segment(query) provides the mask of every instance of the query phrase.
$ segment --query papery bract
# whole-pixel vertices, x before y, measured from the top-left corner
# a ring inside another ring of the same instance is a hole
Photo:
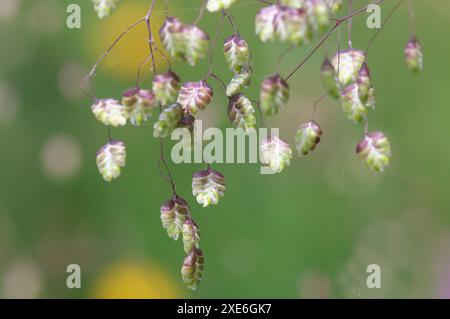
[[[390,142],[382,132],[373,132],[367,134],[364,138],[357,146],[356,151],[359,156],[366,164],[371,169],[382,173],[389,164],[391,155],[391,149]]]
[[[121,168],[125,166],[126,162],[126,148],[124,143],[120,141],[111,141],[102,147],[97,153],[96,160],[99,171],[105,181],[110,182],[114,179],[118,178],[121,172]]]

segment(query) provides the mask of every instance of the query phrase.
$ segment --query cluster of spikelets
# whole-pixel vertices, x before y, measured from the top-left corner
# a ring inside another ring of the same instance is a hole
[[[317,0],[280,0],[275,4],[262,8],[257,15],[255,23],[256,27],[256,33],[263,42],[276,40],[294,45],[300,45],[304,43],[308,43],[315,35],[320,35],[325,31],[329,24],[331,13],[337,13],[342,6],[342,0],[335,1]]]
[[[213,91],[207,82],[211,75],[201,80],[182,83],[179,76],[169,69],[166,73],[154,74],[151,88],[147,90],[136,87],[124,91],[121,101],[112,98],[96,99],[91,108],[96,119],[108,127],[121,127],[129,124],[139,126],[149,121],[155,108],[159,114],[153,125],[153,137],[161,139],[169,137],[176,128],[184,128],[192,132],[196,115],[207,108],[213,98]],[[224,40],[223,49],[224,57],[233,76],[226,88],[226,94],[229,100],[228,115],[231,123],[237,128],[247,131],[256,128],[255,102],[266,116],[275,116],[287,106],[291,94],[287,81],[278,73],[269,75],[263,79],[260,89],[260,101],[254,102],[245,95],[244,91],[251,83],[252,72],[250,50],[247,42],[237,31]],[[342,6],[342,0],[281,0],[260,10],[256,18],[256,33],[262,41],[277,40],[294,45],[299,45],[322,33],[328,25],[330,16],[338,12]],[[350,48],[336,53],[331,60],[325,58],[321,68],[321,76],[324,87],[331,97],[341,102],[343,110],[349,120],[359,124],[367,120],[368,110],[376,108],[375,92],[369,68],[366,61],[366,52]],[[175,188],[173,197],[161,206],[161,222],[169,237],[175,240],[182,237],[185,255],[181,272],[183,281],[189,289],[195,290],[202,278],[204,266],[204,255],[199,245],[200,237],[199,228],[193,219],[187,201],[176,195]],[[194,24],[185,26],[177,17],[167,17],[159,33],[163,46],[172,58],[184,61],[193,66],[206,55],[209,44],[209,36]],[[205,207],[218,204],[226,189],[225,177],[210,167],[206,170],[195,173],[192,179],[192,193],[199,205]],[[391,149],[389,141],[382,132],[367,132],[355,151],[370,169],[382,172],[389,164]],[[120,141],[111,140],[97,152],[97,166],[104,180],[110,182],[119,177],[126,162],[126,145]],[[293,155],[290,145],[275,135],[262,140],[260,147],[260,163],[279,174],[290,165]],[[315,149],[321,140],[323,132],[314,119],[299,126],[295,136],[295,146],[299,157],[306,156]],[[406,63],[409,69],[417,74],[423,67],[423,55],[420,43],[414,35],[408,42],[404,50]],[[108,17],[116,7],[119,0],[93,0],[95,8],[100,18]],[[228,9],[236,0],[209,0],[206,7],[211,13]]]

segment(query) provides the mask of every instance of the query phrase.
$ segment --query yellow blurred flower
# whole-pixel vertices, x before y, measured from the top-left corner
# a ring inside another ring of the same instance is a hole
[[[104,271],[99,277],[94,284],[93,297],[97,299],[167,299],[180,298],[181,294],[178,289],[176,284],[170,276],[160,268],[154,265],[143,264],[130,262],[128,263],[121,263],[109,266]]]
[[[135,79],[138,67],[149,56],[148,35],[145,21],[126,34],[100,66],[98,72],[105,72],[120,79],[131,80]],[[92,61],[97,60],[102,54],[125,29],[145,15],[148,9],[148,4],[145,2],[136,3],[123,1],[118,9],[110,18],[103,20],[96,19],[90,22],[91,23],[87,47],[90,50],[89,55]],[[165,17],[161,10],[160,6],[156,5],[151,24],[156,47],[160,47],[158,32],[164,21]],[[166,63],[160,54],[156,53],[156,67],[165,67]],[[149,70],[151,63],[149,63],[144,70]]]

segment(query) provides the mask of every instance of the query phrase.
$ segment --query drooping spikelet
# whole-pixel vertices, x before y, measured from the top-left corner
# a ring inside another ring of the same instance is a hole
[[[362,103],[367,104],[369,101],[369,97],[370,97],[374,100],[369,102],[373,104],[375,103],[374,99],[375,99],[374,87],[373,86],[369,69],[367,63],[364,63],[360,71],[359,72],[357,81],[358,89],[358,94],[360,99]]]
[[[321,79],[324,87],[329,96],[335,99],[339,99],[340,97],[339,87],[336,81],[336,74],[335,70],[333,66],[327,57],[325,57],[321,67]]]
[[[184,112],[189,114],[194,115],[200,110],[205,110],[206,106],[210,104],[213,96],[213,92],[210,86],[203,80],[199,82],[187,82],[183,84],[179,92],[177,103],[182,106]]]
[[[126,125],[127,119],[127,115],[126,108],[118,101],[114,99],[103,99],[101,100],[97,100],[91,107],[91,109],[97,119],[104,124],[109,126],[116,127],[122,126]]]
[[[417,74],[418,73],[423,69],[423,54],[422,47],[420,43],[414,35],[407,43],[404,50],[405,58],[405,60],[409,69],[413,72]]]
[[[188,253],[193,249],[199,249],[200,234],[198,226],[194,221],[189,218],[187,218],[184,222],[182,227],[182,231],[184,251]]]
[[[178,127],[179,124],[182,117],[183,111],[182,107],[178,104],[174,104],[162,110],[160,114],[159,119],[154,125],[153,135],[157,138],[163,138],[168,136],[172,133],[174,129]]]
[[[184,260],[183,265],[181,271],[183,281],[187,287],[187,288],[192,290],[196,290],[202,278],[204,267],[204,257],[203,252],[199,249],[192,249],[187,255]]]
[[[251,80],[252,72],[250,68],[244,68],[238,73],[236,73],[226,88],[226,94],[229,98],[230,97],[239,93],[240,93],[247,87],[251,84]]]
[[[343,0],[327,0],[327,5],[329,9],[330,9],[333,14],[337,14],[342,8],[343,4]]]
[[[382,173],[389,164],[391,155],[391,148],[389,140],[385,136],[382,132],[373,132],[367,134],[364,138],[357,146],[356,151],[359,156],[365,163],[371,169]]]
[[[168,236],[176,241],[178,239],[180,234],[183,230],[183,226],[185,222],[189,217],[189,207],[186,201],[178,196],[174,196],[174,197],[164,203],[161,207],[161,219],[163,227],[167,232]]]
[[[94,7],[95,11],[96,11],[99,18],[102,19],[109,17],[116,8],[118,4],[119,0],[92,0]]]
[[[278,173],[281,173],[285,167],[289,166],[292,158],[292,150],[290,146],[276,136],[272,136],[272,137],[264,139],[261,143],[260,148],[260,159],[262,165],[270,167],[271,170]]]
[[[295,136],[296,148],[300,157],[307,155],[310,152],[314,150],[320,141],[322,135],[322,131],[318,124],[314,121],[311,121],[300,125]]]
[[[163,25],[159,31],[160,38],[163,45],[167,52],[169,52],[170,56],[174,58],[184,58],[185,46],[184,36],[183,31],[183,24],[178,18],[174,17],[167,17]]]
[[[111,141],[105,145],[97,152],[96,159],[98,169],[105,181],[110,182],[114,179],[118,178],[121,172],[121,168],[125,166],[126,162],[126,148],[124,143],[119,141]]]
[[[156,100],[161,106],[165,107],[176,102],[180,88],[180,79],[177,74],[171,71],[167,71],[169,72],[156,75],[153,80],[153,92],[155,95]]]
[[[334,68],[338,78],[338,80],[342,87],[345,87],[352,83],[355,83],[362,66],[365,59],[365,54],[363,51],[355,49],[349,49],[336,53],[331,62]]]
[[[278,13],[275,18],[274,23],[274,29],[276,38],[282,42],[286,42],[292,45],[300,45],[303,43],[308,41],[309,26],[308,23],[307,14],[304,9],[297,9],[283,6],[279,6]]]
[[[224,53],[226,61],[231,71],[235,73],[239,73],[244,68],[250,65],[250,54],[248,44],[246,40],[237,35],[233,35],[229,37],[224,41]]]
[[[280,110],[283,110],[286,106],[290,97],[290,93],[288,83],[278,74],[277,74],[266,77],[262,83],[261,87],[260,96],[261,107],[264,113],[269,116],[273,116],[277,114]]]
[[[151,117],[152,111],[155,106],[155,96],[152,91],[147,90],[143,90],[136,88],[131,89],[127,90],[123,93],[122,103],[125,107],[129,118],[132,125],[139,126],[144,122],[145,122]]]
[[[228,9],[236,0],[208,0],[207,6],[207,10],[210,12],[216,12],[220,11],[224,9]]]
[[[226,187],[225,177],[220,173],[211,169],[208,169],[203,171],[197,172],[193,177],[192,186],[193,194],[196,198],[198,203],[206,207],[210,205],[217,205],[219,201],[219,198],[223,196],[225,191]]]
[[[368,110],[365,104],[360,100],[358,92],[358,85],[355,83],[348,86],[343,90],[342,95],[342,106],[343,110],[347,116],[348,119],[358,124],[363,122],[367,117]]]
[[[229,103],[228,112],[230,120],[234,125],[235,127],[240,128],[246,131],[250,129],[255,127],[256,124],[255,111],[251,101],[241,93],[231,97]]]
[[[185,25],[183,28],[184,54],[183,60],[185,60],[192,66],[196,65],[197,61],[205,57],[208,51],[209,43],[209,38],[207,34],[202,30],[198,27],[194,25]]]
[[[315,33],[320,34],[324,32],[328,26],[330,21],[329,18],[329,9],[325,0],[306,0],[306,8],[308,19],[308,21],[312,31],[317,32]]]

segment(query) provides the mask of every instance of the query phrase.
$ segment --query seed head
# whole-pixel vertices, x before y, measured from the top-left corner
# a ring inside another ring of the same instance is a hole
[[[156,100],[161,106],[165,107],[176,102],[179,93],[180,87],[180,79],[177,74],[171,71],[167,71],[169,72],[156,75],[153,80],[153,91],[155,95]]]
[[[285,142],[280,139],[276,136],[272,136],[272,137],[265,139],[261,142],[260,149],[260,159],[262,165],[270,167],[271,170],[275,172],[280,173],[284,170],[285,167],[289,166],[292,158],[292,151],[289,145]]]
[[[122,103],[125,107],[129,118],[132,125],[139,126],[144,122],[145,122],[151,117],[152,111],[156,104],[155,96],[152,91],[147,90],[143,90],[136,88],[126,90],[123,94]]]
[[[405,60],[409,69],[413,72],[417,74],[418,73],[423,69],[423,54],[422,47],[420,43],[417,39],[417,38],[413,36],[407,43],[404,50],[405,56]]]
[[[359,156],[366,164],[370,169],[380,172],[383,172],[389,164],[391,155],[391,148],[389,140],[385,136],[382,132],[375,132],[371,133],[368,133],[364,138],[357,146],[356,151]]]
[[[184,112],[189,114],[194,115],[200,110],[205,110],[206,106],[210,104],[213,96],[213,92],[210,86],[203,80],[199,82],[187,82],[182,85],[178,98],[177,103],[182,106]]]
[[[321,139],[322,133],[321,129],[316,122],[312,121],[300,125],[298,129],[295,138],[296,146],[298,153],[300,157],[307,155],[309,152],[314,150],[319,143]]]
[[[110,126],[114,127],[125,126],[127,121],[127,111],[125,107],[118,101],[114,99],[103,99],[95,102],[91,107],[91,109],[97,119],[104,124]]]
[[[273,116],[285,108],[289,100],[290,94],[289,87],[288,83],[278,74],[277,74],[266,77],[262,83],[261,87],[260,96],[261,107],[264,113],[268,116]]]
[[[245,131],[255,127],[256,123],[256,119],[254,114],[255,112],[254,108],[250,100],[241,93],[230,97],[228,112],[230,120],[235,126],[235,127],[243,129]]]
[[[196,197],[198,203],[206,207],[210,205],[217,205],[220,197],[224,196],[224,192],[226,187],[225,177],[220,173],[211,169],[201,171],[194,174],[192,184],[193,195]]]
[[[119,141],[111,141],[105,145],[97,152],[96,159],[97,165],[100,173],[106,182],[110,182],[114,179],[118,178],[121,172],[121,168],[125,166],[126,162],[126,148],[124,143]]]

